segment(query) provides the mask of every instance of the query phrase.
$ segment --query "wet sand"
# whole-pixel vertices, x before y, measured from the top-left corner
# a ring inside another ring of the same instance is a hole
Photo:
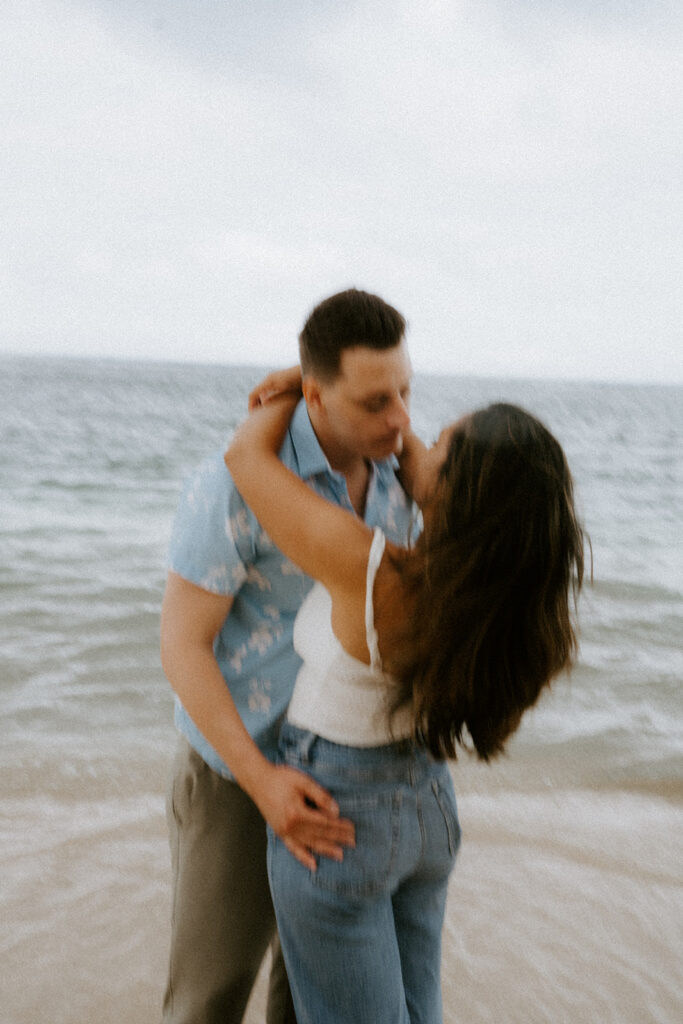
[[[472,793],[459,798],[464,840],[452,883],[444,939],[443,979],[446,1024],[467,1020],[473,1024],[561,1024],[579,1021],[621,1024],[673,1024],[682,1017],[683,884],[679,857],[683,844],[683,818],[679,804],[653,796],[618,792],[555,791],[541,795]],[[125,799],[56,803],[39,798],[3,801],[0,846],[2,940],[1,1018],[4,1024],[79,1024],[96,1020],[102,1024],[150,1024],[159,1020],[169,932],[170,872],[162,797],[150,794]],[[265,988],[262,980],[254,992],[247,1020],[251,1024],[264,1021]]]

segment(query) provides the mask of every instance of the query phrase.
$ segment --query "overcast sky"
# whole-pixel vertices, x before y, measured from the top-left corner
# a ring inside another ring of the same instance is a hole
[[[409,341],[416,369],[451,373],[683,382],[682,224],[683,24],[680,0],[242,0],[3,0],[0,12],[1,149],[0,164],[0,350],[264,364],[296,360],[296,336],[310,308],[323,296],[352,285],[377,292],[398,307],[409,321]]]

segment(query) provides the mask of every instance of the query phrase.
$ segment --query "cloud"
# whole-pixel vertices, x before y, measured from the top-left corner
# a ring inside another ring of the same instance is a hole
[[[654,3],[596,9],[585,1],[565,5],[423,2],[331,4],[108,2],[28,0],[1,13],[4,87],[14,98],[5,132],[1,282],[8,330],[0,345],[132,355],[270,362],[294,356],[297,328],[316,299],[351,282],[380,292],[407,313],[416,365],[466,372],[683,379],[683,358],[671,347],[680,322],[679,188],[681,101],[678,86],[682,35],[674,6]]]

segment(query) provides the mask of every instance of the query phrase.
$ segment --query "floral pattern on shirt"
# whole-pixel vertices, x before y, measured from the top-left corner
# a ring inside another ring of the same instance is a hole
[[[187,484],[178,506],[169,549],[169,568],[212,594],[232,597],[232,606],[213,644],[216,660],[247,729],[266,756],[275,757],[280,720],[285,712],[300,663],[291,643],[295,613],[313,582],[276,548],[234,486],[220,451],[205,460]],[[301,474],[319,495],[350,508],[343,477],[331,471],[315,437],[304,406],[299,405],[281,453],[282,462]],[[388,463],[374,469],[368,493],[365,519],[369,526],[381,525],[391,539],[404,544],[410,531],[411,507]],[[176,702],[176,725],[211,768],[227,778],[231,777],[227,766],[199,732],[181,704]]]

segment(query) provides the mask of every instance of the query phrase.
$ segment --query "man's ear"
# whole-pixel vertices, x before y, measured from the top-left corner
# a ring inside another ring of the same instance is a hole
[[[309,374],[303,377],[302,382],[302,393],[308,407],[314,409],[321,409],[322,405],[321,386],[317,379]]]

